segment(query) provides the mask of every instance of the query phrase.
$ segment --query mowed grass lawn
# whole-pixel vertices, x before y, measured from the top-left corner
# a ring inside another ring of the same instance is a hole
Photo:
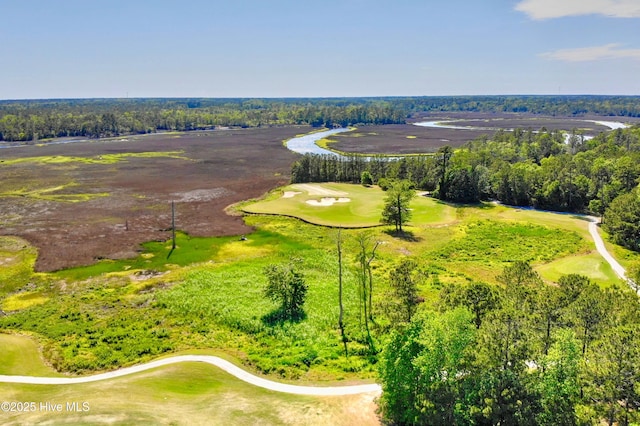
[[[360,185],[333,183],[322,184],[294,184],[278,189],[263,200],[243,206],[242,210],[249,213],[274,214],[296,217],[313,224],[328,226],[351,227],[371,227],[380,225],[380,220],[386,193],[376,186],[365,187]],[[410,223],[415,226],[446,223],[455,219],[455,208],[431,198],[420,196],[415,197],[411,204],[413,215]],[[333,201],[332,205],[320,205],[314,204],[323,200]]]
[[[607,286],[619,279],[608,263],[596,252],[592,252],[587,254],[564,257],[543,265],[540,265],[537,269],[542,277],[550,281],[557,282],[560,277],[569,273],[577,273],[588,277],[595,282],[603,286]]]
[[[335,397],[316,397],[292,395],[265,390],[243,382],[211,365],[198,363],[180,363],[128,376],[89,384],[51,385],[0,384],[1,401],[35,402],[38,409],[41,403],[62,404],[62,412],[53,412],[39,409],[32,412],[0,412],[0,423],[5,425],[42,424],[65,424],[84,425],[107,424],[227,425],[240,424],[263,425],[378,425],[373,394]],[[0,374],[58,376],[42,362],[34,342],[26,337],[0,334]],[[67,410],[67,403],[77,403],[83,411]],[[20,362],[16,364],[16,355],[19,351]]]

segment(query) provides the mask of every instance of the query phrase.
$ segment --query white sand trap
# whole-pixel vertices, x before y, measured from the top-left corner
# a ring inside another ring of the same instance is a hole
[[[320,200],[307,200],[306,203],[313,206],[330,206],[334,204],[335,203],[342,203],[351,202],[350,198],[340,197],[341,198],[325,197]]]
[[[321,195],[334,196],[338,196],[349,195],[345,192],[333,190],[321,187],[320,185],[306,184],[296,184],[291,186],[299,190],[304,191],[311,195]]]
[[[303,193],[301,192],[291,191],[287,191],[283,194],[282,198],[292,198],[296,195]]]

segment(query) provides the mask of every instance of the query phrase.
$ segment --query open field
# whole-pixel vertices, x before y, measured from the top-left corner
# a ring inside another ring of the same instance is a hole
[[[258,196],[287,181],[291,162],[297,157],[282,146],[282,141],[309,129],[301,127],[286,127],[131,136],[111,140],[3,149],[0,153],[0,234],[22,237],[38,248],[37,271],[48,271],[91,263],[100,258],[122,258],[135,256],[139,243],[168,239],[171,220],[170,201],[176,200],[177,227],[193,236],[236,235],[251,232],[240,217],[229,216],[223,210],[230,204]]]
[[[370,227],[380,225],[380,216],[384,203],[385,193],[376,186],[368,187],[346,184],[329,183],[325,184],[294,184],[275,191],[268,199],[242,206],[243,211],[251,213],[276,214],[300,218],[310,223],[327,226],[352,227]],[[455,212],[453,208],[432,198],[422,196],[418,196],[412,201],[413,217],[411,223],[417,225],[431,225],[447,223],[455,220]]]
[[[0,384],[0,392],[4,401],[35,402],[38,409],[33,412],[0,413],[1,424],[114,424],[173,424],[177,425],[234,424],[244,423],[262,425],[284,424],[333,425],[379,425],[375,412],[374,394],[333,397],[298,396],[265,390],[245,383],[212,366],[198,363],[185,363],[162,367],[128,376],[101,382],[60,386]],[[55,372],[42,363],[33,340],[24,337],[0,334],[0,346],[11,349],[0,353],[0,374],[58,376]],[[40,410],[40,402],[64,405],[62,412]],[[78,404],[79,410],[67,410],[66,402]],[[18,351],[21,355],[21,363],[15,362]]]
[[[536,268],[543,278],[556,283],[561,276],[567,274],[567,271],[579,271],[580,274],[588,277],[593,281],[597,283],[607,285],[607,283],[615,282],[618,278],[608,263],[597,253],[590,253],[588,254],[565,257]]]

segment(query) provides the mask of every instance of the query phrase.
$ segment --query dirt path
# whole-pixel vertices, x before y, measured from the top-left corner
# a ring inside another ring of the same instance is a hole
[[[323,396],[337,396],[370,393],[381,393],[381,387],[377,384],[370,384],[347,386],[321,387],[311,386],[303,386],[279,383],[256,376],[221,358],[215,356],[201,355],[182,355],[161,359],[144,364],[120,369],[115,371],[90,376],[69,378],[63,377],[47,377],[0,375],[0,383],[40,384],[49,385],[59,385],[87,383],[111,379],[137,373],[167,365],[184,362],[204,362],[218,367],[239,379],[250,384],[274,391],[300,395]]]

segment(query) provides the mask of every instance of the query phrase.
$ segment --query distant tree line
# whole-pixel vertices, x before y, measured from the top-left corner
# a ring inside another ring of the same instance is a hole
[[[411,156],[398,159],[373,158],[368,161],[364,157],[350,156],[340,158],[330,155],[307,154],[292,165],[292,182],[323,182],[330,181],[359,183],[363,175],[383,188],[389,186],[389,181],[408,179],[416,189],[431,191],[435,197],[449,202],[466,203],[493,200],[516,206],[531,206],[547,210],[591,213],[603,217],[603,223],[616,242],[633,250],[640,250],[640,190],[636,190],[640,181],[640,126],[601,134],[588,141],[574,131],[567,143],[562,132],[542,130],[539,134],[530,130],[499,131],[492,137],[482,137],[472,141],[456,151],[447,146],[441,148],[435,155]]]
[[[411,114],[419,112],[480,112],[503,113],[525,113],[542,114],[556,116],[580,116],[590,114],[594,115],[613,116],[640,117],[640,97],[634,96],[560,95],[555,96],[545,95],[510,95],[508,96],[452,96],[396,98],[399,106]]]
[[[283,125],[310,125],[316,127],[348,126],[358,124],[382,124],[405,123],[406,112],[384,99],[195,99],[92,99],[84,100],[0,101],[0,141],[28,141],[46,138],[79,136],[93,138],[162,131],[184,131],[210,129],[217,126],[252,127]]]
[[[45,138],[79,136],[93,138],[162,131],[183,131],[209,129],[216,126],[252,127],[282,125],[310,125],[316,127],[330,127],[363,124],[381,124],[404,123],[408,117],[425,112],[504,112],[575,116],[590,114],[614,116],[640,117],[640,97],[626,96],[459,96],[455,97],[391,97],[369,98],[293,98],[271,99],[223,98],[79,99],[73,100],[0,100],[0,141],[31,141]]]

